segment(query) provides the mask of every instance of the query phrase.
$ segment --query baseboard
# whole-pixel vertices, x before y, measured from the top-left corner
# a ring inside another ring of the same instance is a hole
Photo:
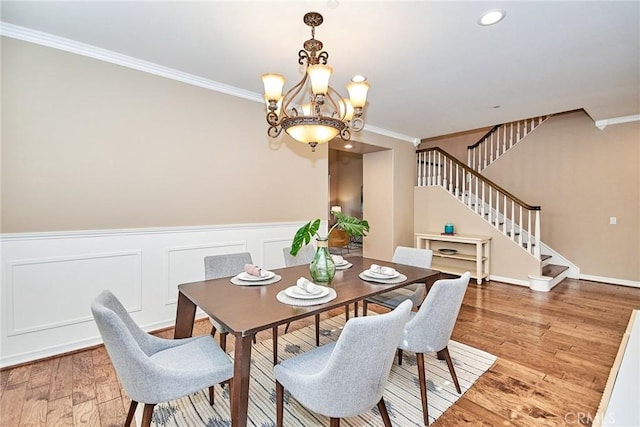
[[[640,288],[640,281],[633,281],[629,280],[590,275],[581,274],[579,278],[581,280],[591,281],[604,283],[609,284],[626,286],[631,287]]]

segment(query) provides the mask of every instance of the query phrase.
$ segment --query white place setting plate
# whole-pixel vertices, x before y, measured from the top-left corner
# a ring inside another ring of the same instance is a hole
[[[336,270],[345,270],[353,266],[353,264],[348,262],[343,263],[345,264],[336,265]]]
[[[300,298],[299,296],[293,297],[287,295],[287,290],[298,286],[294,285],[281,291],[277,294],[276,299],[280,302],[288,305],[297,306],[308,306],[324,304],[333,300],[338,296],[334,288],[323,287],[327,293],[323,297],[305,298]]]
[[[285,294],[291,298],[304,299],[314,299],[321,298],[329,294],[330,288],[318,286],[317,288],[317,292],[313,293],[309,293],[297,286],[292,286],[285,289]]]
[[[248,272],[243,272],[239,273],[236,277],[240,280],[245,281],[262,281],[272,279],[275,275],[275,273],[271,271],[266,270],[262,270],[262,275],[260,276],[256,276],[246,273]]]
[[[366,275],[372,278],[381,279],[394,279],[400,276],[400,272],[396,271],[391,275],[379,273],[369,269],[362,272]]]
[[[243,273],[233,277],[229,280],[234,284],[240,286],[261,286],[268,285],[279,282],[282,278],[281,276],[274,273],[270,272],[271,273],[267,279],[254,276],[254,280],[243,280],[239,277],[243,277]],[[260,279],[256,281],[255,279]]]
[[[382,279],[378,273],[378,277],[373,277],[367,274],[369,270],[367,270],[360,273],[359,276],[362,280],[370,282],[374,282],[384,284],[394,284],[401,283],[407,280],[407,278],[404,274],[398,273],[398,275],[394,277],[390,276],[386,276]]]

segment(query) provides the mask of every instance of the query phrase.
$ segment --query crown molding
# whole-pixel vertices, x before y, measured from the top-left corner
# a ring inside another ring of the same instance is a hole
[[[4,22],[0,22],[0,35],[84,56],[159,76],[230,95],[257,102],[264,103],[262,96],[253,92],[245,90],[174,69],[94,46],[65,38]]]
[[[419,145],[420,139],[415,137],[395,132],[384,129],[371,125],[365,124],[364,129],[366,131],[385,136],[401,140],[412,143],[415,146]]]
[[[167,67],[80,42],[20,26],[0,21],[0,35],[88,57],[155,75],[233,96],[260,103],[264,102],[262,94],[256,93]],[[417,146],[419,139],[370,125],[365,125],[366,131],[410,142]]]
[[[635,121],[640,121],[640,115],[629,115],[631,116],[626,116],[607,119],[599,120],[595,121],[595,126],[602,130],[603,130],[609,125],[619,124],[624,123]]]

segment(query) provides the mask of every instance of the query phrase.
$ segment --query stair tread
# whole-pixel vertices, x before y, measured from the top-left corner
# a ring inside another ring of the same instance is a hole
[[[570,267],[552,264],[549,264],[544,266],[542,270],[542,274],[543,276],[552,277],[554,278],[558,276],[568,269]]]
[[[551,258],[552,258],[552,256],[547,254],[542,254],[541,257],[541,261],[543,261],[543,262]]]

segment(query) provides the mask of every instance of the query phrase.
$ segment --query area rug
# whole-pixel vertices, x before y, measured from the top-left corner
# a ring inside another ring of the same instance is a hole
[[[178,400],[160,404],[155,407],[152,425],[159,427],[231,426],[228,388],[216,386],[215,406],[208,405],[208,390],[203,390]],[[394,364],[383,395],[393,426],[422,426],[422,413],[415,354],[405,352],[402,367]],[[275,384],[272,361],[272,340],[266,340],[253,345],[248,412],[249,416],[248,426],[270,427],[275,425]],[[430,423],[436,419],[461,396],[456,391],[445,361],[439,361],[434,354],[424,356],[427,375],[428,398]],[[463,393],[494,363],[496,357],[488,353],[450,340],[449,349]],[[309,326],[280,336],[278,342],[278,353],[281,360],[315,348],[314,326]],[[329,426],[328,418],[308,411],[285,392],[284,425],[298,427]],[[337,339],[344,325],[344,316],[338,316],[321,322],[321,344],[328,343]],[[382,425],[382,421],[376,407],[360,416],[341,419],[342,426],[367,426]]]

